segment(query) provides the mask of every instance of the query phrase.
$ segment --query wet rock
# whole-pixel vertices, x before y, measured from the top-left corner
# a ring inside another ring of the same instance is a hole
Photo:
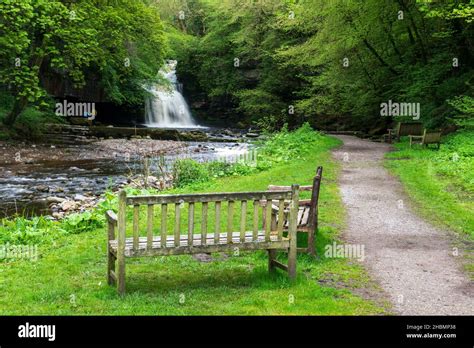
[[[46,202],[49,204],[54,203],[61,203],[67,200],[64,198],[53,196],[51,196],[46,198]]]
[[[64,215],[58,212],[53,212],[52,215],[52,217],[59,220],[60,219],[64,217]]]
[[[249,138],[256,138],[260,136],[259,134],[255,133],[253,133],[249,132],[248,134],[247,132],[245,136]]]
[[[61,203],[60,206],[63,211],[67,211],[75,209],[77,205],[76,202],[72,201],[65,201]]]
[[[87,200],[87,196],[86,198],[85,196],[80,194],[76,194],[75,196],[74,194],[74,200],[77,201],[83,201]]]
[[[72,166],[74,167],[70,167],[69,170],[74,171],[83,171],[85,170],[77,167]]]
[[[61,187],[51,187],[49,190],[49,192],[54,193],[60,193],[64,192],[64,189]]]
[[[35,190],[42,192],[47,192],[49,191],[49,187],[45,185],[39,185],[37,186],[32,188]]]

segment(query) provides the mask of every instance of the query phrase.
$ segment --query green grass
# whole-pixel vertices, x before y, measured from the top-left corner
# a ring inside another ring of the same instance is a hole
[[[41,256],[36,262],[24,260],[3,262],[0,269],[0,315],[78,315],[83,314],[114,315],[340,315],[387,314],[387,304],[363,298],[356,294],[370,291],[379,295],[379,290],[357,262],[343,259],[321,258],[315,259],[303,254],[298,255],[297,280],[292,284],[284,272],[267,273],[267,255],[265,251],[242,253],[238,255],[213,255],[225,259],[208,263],[198,262],[190,256],[183,256],[127,259],[127,293],[123,299],[118,296],[114,287],[108,286],[106,282],[106,228],[99,228],[88,232],[64,235],[39,246]],[[172,192],[204,192],[265,190],[268,184],[310,184],[317,165],[324,165],[324,178],[322,186],[320,204],[320,228],[317,239],[318,255],[323,255],[324,245],[338,239],[338,235],[344,225],[344,212],[336,183],[339,167],[331,160],[329,149],[339,144],[338,140],[322,136],[317,142],[311,144],[307,152],[291,161],[279,163],[266,170],[249,175],[223,178],[178,189]],[[283,261],[286,257],[282,252],[279,256]]]
[[[394,174],[398,176],[404,185],[408,194],[413,198],[422,214],[431,221],[448,227],[472,239],[474,234],[474,133],[465,131],[452,135],[445,139],[439,151],[434,149],[427,149],[415,146],[411,150],[407,142],[403,142],[396,144],[397,151],[387,154],[385,164]]]

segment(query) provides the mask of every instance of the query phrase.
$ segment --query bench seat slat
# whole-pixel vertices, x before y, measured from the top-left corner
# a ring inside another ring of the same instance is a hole
[[[307,225],[309,221],[310,206],[300,206],[298,212],[298,229]],[[283,226],[283,229],[286,230],[288,229],[288,223],[287,216],[285,213],[285,218]],[[279,221],[279,217],[277,215],[277,221]]]

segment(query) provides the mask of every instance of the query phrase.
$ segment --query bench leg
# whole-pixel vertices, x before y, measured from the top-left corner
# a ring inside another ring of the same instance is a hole
[[[273,261],[274,260],[276,259],[276,250],[274,249],[268,249],[268,258],[269,256],[268,263],[268,269],[270,273],[274,272],[275,271],[275,267]]]
[[[117,259],[117,265],[118,271],[116,276],[117,278],[117,291],[119,295],[124,295],[125,293],[125,259],[124,255],[119,253]]]
[[[308,232],[308,238],[307,242],[308,246],[308,254],[312,256],[316,256],[315,245],[315,231],[311,232]]]
[[[296,277],[296,264],[297,250],[296,246],[292,247],[290,246],[289,250],[288,251],[288,275],[291,280],[294,280]]]
[[[113,272],[115,276],[115,265],[116,257],[110,252],[108,252],[108,265],[107,280],[109,285],[115,285],[116,282],[114,277],[112,276],[112,272]]]

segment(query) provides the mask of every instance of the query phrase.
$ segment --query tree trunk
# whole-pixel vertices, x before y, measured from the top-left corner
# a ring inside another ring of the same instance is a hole
[[[385,61],[375,49],[368,41],[367,39],[363,39],[363,41],[365,45],[368,49],[375,57],[380,63],[382,66],[387,67],[392,74],[396,75],[400,74],[398,72]]]
[[[402,0],[398,0],[398,2],[403,10],[406,11],[414,33],[415,33],[416,40],[417,39],[420,46],[420,49],[423,61],[426,65],[427,61],[427,52],[422,38],[420,34],[414,18],[409,8],[406,3]]]
[[[18,99],[16,99],[13,108],[9,114],[8,112],[8,114],[3,121],[4,125],[8,126],[12,126],[16,120],[19,115],[23,112],[26,107],[28,103],[28,101],[26,97],[21,97]]]

